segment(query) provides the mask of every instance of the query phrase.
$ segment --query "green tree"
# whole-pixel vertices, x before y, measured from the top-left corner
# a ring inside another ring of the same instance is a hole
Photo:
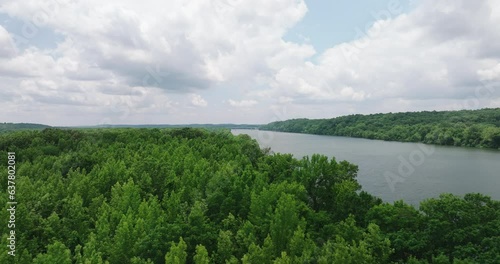
[[[292,238],[290,240],[288,250],[291,260],[295,263],[309,263],[313,262],[313,258],[316,254],[317,248],[313,240],[307,235],[305,233],[304,229],[299,225],[293,234]]]
[[[197,264],[209,264],[210,262],[210,260],[208,252],[204,246],[202,245],[197,245],[195,254],[193,258],[194,263]]]
[[[233,235],[231,231],[223,231],[221,230],[218,237],[217,242],[217,250],[215,259],[217,263],[224,263],[231,258],[233,250],[233,238],[232,240]]]
[[[279,199],[272,219],[271,226],[271,236],[276,252],[278,253],[287,249],[290,240],[297,229],[299,225],[303,224],[300,218],[298,204],[292,195],[283,193]]]
[[[264,264],[268,264],[272,263],[272,260],[275,256],[273,252],[275,251],[274,246],[272,240],[269,236],[267,236],[262,247],[259,246],[253,243],[249,246],[247,253],[243,256],[242,261],[243,264],[260,263]]]
[[[37,256],[33,261],[33,263],[38,264],[50,264],[55,263],[66,264],[70,264],[72,263],[70,250],[62,243],[58,241],[57,241],[47,247],[47,253],[37,255]]]
[[[165,256],[165,264],[185,264],[187,259],[187,255],[186,250],[187,250],[187,246],[181,236],[177,244],[172,242],[172,244],[169,251]]]
[[[273,261],[273,264],[291,264],[293,263],[291,258],[289,257],[285,251],[283,251],[282,253],[281,251],[281,256]]]

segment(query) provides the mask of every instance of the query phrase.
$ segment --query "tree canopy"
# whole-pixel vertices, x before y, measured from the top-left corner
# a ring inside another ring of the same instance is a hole
[[[0,256],[1,263],[212,263],[500,263],[500,203],[480,194],[468,194],[463,197],[447,194],[423,201],[417,209],[401,201],[388,204],[362,190],[356,179],[357,165],[319,155],[297,159],[288,154],[271,154],[260,149],[256,141],[245,135],[234,136],[228,130],[210,131],[190,128],[176,129],[112,129],[66,130],[49,128],[41,131],[22,131],[0,135],[0,171],[7,172],[8,152],[16,152],[17,241],[16,256],[11,258],[5,251]],[[7,180],[1,182],[0,203],[7,206]],[[2,241],[7,242],[8,227],[1,224]],[[3,223],[7,222],[9,212],[4,208],[0,213]]]
[[[358,114],[328,119],[318,119],[314,120],[304,119],[296,119],[275,122],[259,127],[263,130],[326,135],[343,136],[406,142],[420,142],[441,145],[477,147],[500,149],[500,108],[492,109],[449,111],[432,111],[362,115]]]

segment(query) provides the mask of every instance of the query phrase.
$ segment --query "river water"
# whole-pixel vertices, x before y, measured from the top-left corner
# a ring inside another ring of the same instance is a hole
[[[469,193],[480,193],[491,196],[494,200],[500,200],[500,151],[470,148],[437,146],[414,143],[406,143],[343,137],[300,134],[240,129],[232,129],[233,134],[247,134],[258,141],[262,149],[269,146],[274,153],[292,153],[297,159],[317,153],[356,164],[359,168],[358,179],[364,190],[388,202],[399,200],[415,205],[427,198],[438,197],[440,193],[452,193],[458,195]]]

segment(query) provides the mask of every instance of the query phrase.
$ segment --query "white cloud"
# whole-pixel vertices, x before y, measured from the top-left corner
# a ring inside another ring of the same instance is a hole
[[[138,2],[130,0],[86,1],[50,0],[46,1],[30,0],[25,1],[3,0],[0,10],[25,23],[19,35],[32,47],[15,51],[11,44],[14,34],[0,27],[0,102],[18,111],[19,121],[46,122],[52,125],[78,122],[67,113],[85,115],[81,122],[96,123],[104,116],[116,123],[168,122],[193,118],[193,122],[205,121],[192,105],[204,107],[204,117],[215,116],[224,122],[247,120],[268,121],[259,116],[272,104],[287,105],[293,115],[305,117],[329,117],[347,113],[461,108],[470,97],[477,98],[477,86],[497,87],[491,83],[500,81],[500,30],[500,2],[492,0],[471,2],[466,0],[423,0],[413,11],[378,21],[356,40],[332,47],[318,56],[312,45],[289,42],[282,39],[286,32],[305,16],[307,9],[304,0],[214,0],[172,1],[146,0]],[[32,43],[42,28],[56,32],[62,39],[55,48],[43,49]],[[227,102],[230,106],[252,109],[251,113],[242,114],[235,110],[222,110],[215,104],[209,104],[199,93]],[[481,93],[480,107],[499,106],[499,89],[495,88],[487,93]],[[254,98],[235,100],[228,98]]]
[[[29,21],[36,17],[42,17],[40,24],[33,22],[33,26],[47,26],[64,35],[72,48],[57,50],[64,56],[70,57],[86,68],[95,66],[104,71],[110,71],[131,85],[152,86],[184,92],[207,88],[215,83],[233,78],[242,79],[250,79],[258,72],[270,72],[276,64],[288,62],[298,56],[287,51],[290,45],[291,52],[310,54],[312,47],[283,42],[281,38],[289,28],[301,19],[307,10],[303,0],[257,1],[236,1],[220,0],[212,1],[198,0],[186,2],[179,0],[166,3],[156,0],[144,0],[139,4],[135,1],[83,1],[79,2],[59,1],[48,2],[31,0],[20,3],[16,1],[6,1],[0,10]],[[160,72],[148,70],[160,68]],[[268,63],[265,58],[271,58]]]
[[[204,107],[208,105],[207,101],[204,99],[203,99],[201,95],[196,94],[192,94],[191,97],[191,104],[195,106]]]
[[[8,0],[1,2],[0,11],[24,22],[21,32],[16,32],[31,48],[20,50],[18,56],[10,56],[0,48],[0,78],[4,100],[15,97],[24,98],[18,104],[31,103],[50,104],[63,106],[68,104],[93,106],[101,104],[102,116],[112,112],[122,112],[122,107],[129,112],[141,111],[148,108],[133,109],[148,96],[157,95],[162,91],[177,94],[194,94],[201,89],[217,89],[219,83],[254,82],[255,76],[272,76],[277,66],[292,63],[300,63],[301,59],[314,52],[312,47],[286,42],[281,39],[286,31],[301,19],[308,10],[303,0],[255,1],[224,0],[208,1],[204,0],[186,1],[177,0],[166,3],[158,0],[132,1],[111,0],[104,3],[96,0],[84,1],[51,0],[47,1],[28,0],[23,2]],[[46,28],[62,36],[63,41],[58,43],[55,49],[39,50],[33,41],[42,28]],[[207,102],[203,98],[193,95],[190,105],[206,106]],[[1,27],[0,32],[0,44],[10,42],[7,32]],[[61,120],[72,121],[60,110]],[[141,94],[136,94],[138,89],[147,89]]]
[[[9,57],[13,56],[15,52],[14,47],[12,44],[12,39],[10,35],[6,29],[0,25],[0,58]]]
[[[482,81],[486,81],[484,82],[491,81],[500,81],[500,63],[497,64],[497,65],[487,69],[479,69],[477,73]]]
[[[229,99],[228,102],[231,106],[236,107],[250,107],[255,105],[259,103],[258,102],[254,100],[240,100],[240,101]]]
[[[279,68],[271,85],[274,96],[286,96],[299,101],[310,100],[315,101],[350,102],[360,108],[359,101],[366,105],[368,100],[375,101],[383,105],[385,100],[392,98],[404,100],[407,104],[415,106],[423,100],[428,102],[427,106],[429,110],[435,107],[435,99],[456,100],[449,107],[473,95],[478,86],[484,85],[483,81],[498,78],[498,66],[500,62],[500,46],[491,44],[500,41],[500,31],[498,31],[500,3],[492,0],[475,2],[465,1],[437,1],[424,0],[416,10],[387,20],[376,22],[363,38],[333,47],[322,54],[316,64],[305,61],[299,66],[295,64]],[[401,104],[394,104],[392,111],[397,111],[406,108]],[[491,94],[492,100],[499,94]],[[371,111],[379,111],[379,107]]]

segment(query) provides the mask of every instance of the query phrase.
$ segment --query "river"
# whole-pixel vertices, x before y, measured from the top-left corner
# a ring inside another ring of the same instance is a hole
[[[290,153],[299,158],[316,153],[322,154],[339,161],[346,160],[359,166],[358,181],[364,190],[388,202],[392,202],[401,199],[410,204],[415,205],[427,198],[438,197],[440,193],[452,193],[458,195],[469,193],[480,193],[490,196],[496,200],[500,200],[500,151],[458,147],[450,147],[430,145],[415,143],[406,143],[333,136],[326,136],[239,129],[232,129],[233,134],[247,134],[258,141],[262,149],[269,146],[274,153]]]

